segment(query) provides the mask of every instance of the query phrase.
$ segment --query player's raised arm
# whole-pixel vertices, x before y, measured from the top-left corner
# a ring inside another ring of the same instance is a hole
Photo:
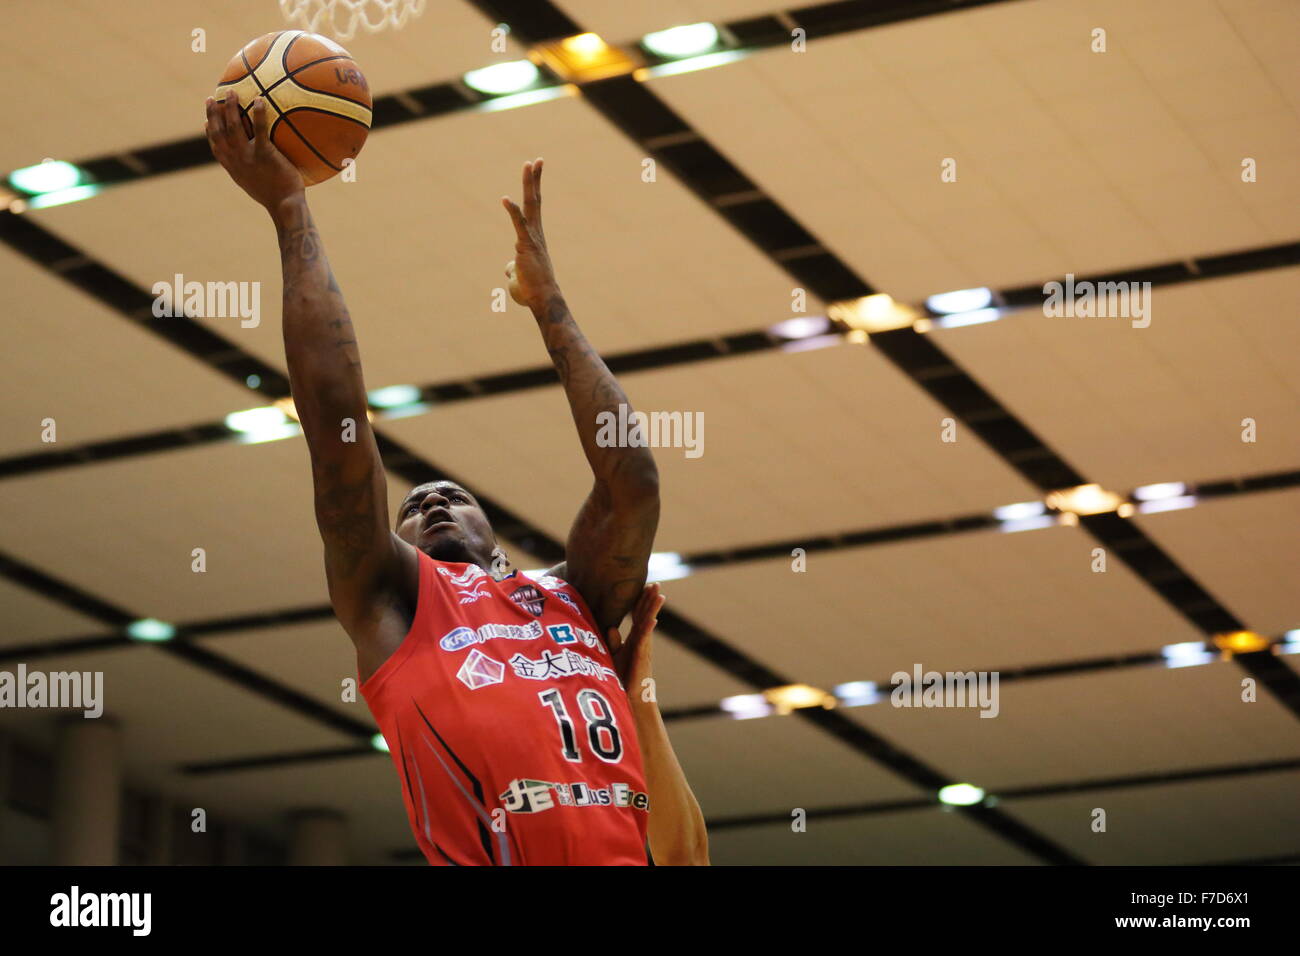
[[[341,623],[358,644],[373,624],[376,601],[387,594],[414,588],[415,556],[389,531],[384,470],[367,416],[367,400],[356,339],[345,301],[330,269],[308,205],[300,173],[267,138],[266,102],[258,100],[252,109],[256,136],[250,141],[242,128],[238,103],[232,94],[222,102],[207,101],[207,134],[215,156],[234,181],[270,213],[278,234],[283,276],[283,334],[292,395],[311,456],[317,520],[324,543],[330,598]]]
[[[593,473],[594,484],[571,529],[566,547],[566,579],[583,595],[602,631],[619,623],[641,594],[659,514],[658,472],[652,455],[647,447],[602,447],[597,441],[599,414],[607,411],[618,417],[620,405],[631,407],[618,382],[576,324],[558,287],[542,230],[540,184],[543,162],[539,159],[523,166],[523,208],[502,197],[516,229],[516,258],[507,268],[513,299],[531,309],[566,393],[585,455]]]

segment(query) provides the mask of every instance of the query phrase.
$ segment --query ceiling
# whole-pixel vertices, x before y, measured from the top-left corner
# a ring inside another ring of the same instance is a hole
[[[523,56],[558,17],[621,45],[674,24],[711,20],[744,56],[710,69],[588,86],[518,109],[480,110],[462,87],[457,106],[376,126],[350,181],[313,187],[312,206],[358,329],[369,387],[412,383],[446,399],[411,417],[379,419],[394,504],[422,474],[451,474],[488,499],[515,564],[535,568],[552,559],[590,482],[559,386],[524,382],[547,358],[525,313],[491,310],[513,242],[499,196],[516,191],[522,161],[546,157],[547,234],[572,310],[639,408],[703,413],[704,455],[657,448],[664,502],[656,550],[681,554],[695,572],[667,583],[655,672],[674,745],[709,822],[715,864],[1162,864],[1300,857],[1300,656],[1263,651],[1166,668],[1160,649],[1248,629],[1275,643],[1300,624],[1300,391],[1293,365],[1300,348],[1300,75],[1293,52],[1300,8],[1286,0],[1006,0],[937,14],[925,3],[776,6],[769,0],[557,0],[535,3],[454,0],[394,30],[347,41],[378,97],[456,83],[464,71]],[[201,156],[168,173],[150,166],[160,143],[192,157],[205,97],[237,48],[283,25],[273,0],[70,3],[10,8],[0,44],[13,67],[0,166],[11,171],[47,157],[122,165],[123,180],[84,202],[0,214],[0,279],[9,290],[8,353],[0,413],[0,665],[103,671],[132,783],[275,837],[300,805],[344,811],[357,863],[410,862],[413,846],[388,758],[365,747],[374,721],[339,689],[356,672],[349,643],[328,612],[302,439],[237,444],[220,425],[227,413],[269,404],[284,374],[276,245],[266,218]],[[1007,293],[1000,321],[792,349],[767,334],[803,287],[813,316],[849,288],[919,305],[928,295],[976,286]],[[718,702],[786,683],[878,682],[916,666],[1001,673],[1000,714],[871,705],[733,720]],[[1120,494],[1163,481],[1196,488],[1196,506],[1001,534],[993,509],[1092,481]],[[1117,318],[1048,318],[1023,293],[1066,274],[1154,280],[1149,328]],[[174,276],[262,282],[263,320],[141,318],[149,288]],[[0,728],[38,747],[53,740],[49,714],[0,710]],[[173,647],[124,639],[123,623],[150,616],[181,626]],[[980,785],[986,804],[956,810],[935,801],[936,782]],[[510,23],[508,50],[493,52],[489,30]],[[1108,809],[1110,833],[1088,828],[1094,808]],[[804,27],[807,51],[793,53],[784,37]],[[206,549],[207,573],[190,570],[194,547]],[[1097,25],[1107,30],[1107,52],[1089,50]],[[1258,681],[1258,701],[1241,702],[1244,678]],[[1243,158],[1257,161],[1258,181],[1241,181]],[[946,158],[957,160],[957,182],[940,182]],[[57,444],[42,442],[45,418],[57,421]]]

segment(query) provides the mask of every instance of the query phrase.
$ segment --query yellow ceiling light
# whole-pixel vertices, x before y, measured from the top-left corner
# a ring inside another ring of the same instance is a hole
[[[921,315],[916,309],[906,304],[897,302],[888,294],[881,293],[855,299],[832,303],[827,308],[828,315],[852,329],[870,333],[880,332],[912,326]]]
[[[630,73],[642,65],[642,61],[625,50],[608,44],[597,34],[588,32],[551,42],[539,44],[532,52],[533,59],[540,61],[565,80],[574,83],[584,83]]]
[[[836,698],[824,690],[804,684],[792,684],[766,690],[762,693],[779,714],[789,714],[792,710],[813,707],[821,707],[829,709],[835,706]]]
[[[1251,653],[1266,650],[1270,645],[1269,640],[1255,632],[1244,630],[1219,634],[1214,637],[1214,643],[1220,650],[1233,654]]]
[[[286,417],[294,422],[300,422],[296,407],[291,397],[285,397],[275,401],[274,407],[280,410]],[[367,408],[366,415],[368,421],[372,423],[375,419],[373,410]]]
[[[610,47],[593,31],[566,38],[561,41],[561,46],[568,52],[576,57],[594,59],[605,55]]]
[[[1045,499],[1048,506],[1062,512],[1067,512],[1079,515],[1090,515],[1116,511],[1123,502],[1122,497],[1115,493],[1107,491],[1095,483],[1052,492]]]

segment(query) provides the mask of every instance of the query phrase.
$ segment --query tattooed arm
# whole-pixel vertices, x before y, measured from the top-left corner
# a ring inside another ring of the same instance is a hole
[[[300,174],[267,138],[266,104],[260,100],[253,105],[255,136],[250,142],[242,129],[237,101],[229,95],[224,102],[207,103],[207,133],[215,156],[239,186],[269,211],[278,234],[283,276],[283,334],[292,395],[311,458],[317,520],[325,548],[325,562],[331,600],[341,622],[359,647],[376,627],[387,595],[414,596],[418,566],[414,552],[389,531],[385,474],[367,415],[367,400],[357,344],[347,306],[327,262],[320,237],[309,210]]]
[[[571,529],[567,543],[565,577],[585,598],[602,633],[622,620],[641,594],[659,514],[658,473],[653,457],[647,447],[602,447],[597,443],[598,415],[607,411],[618,421],[620,404],[630,414],[630,403],[611,372],[581,332],[568,309],[555,278],[542,229],[540,186],[542,160],[523,166],[523,209],[507,198],[502,198],[516,229],[516,260],[507,267],[513,298],[532,311],[568,399],[581,443],[595,482]]]

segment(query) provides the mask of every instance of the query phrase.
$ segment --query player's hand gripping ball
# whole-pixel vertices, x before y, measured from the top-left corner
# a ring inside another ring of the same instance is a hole
[[[267,34],[247,44],[229,63],[213,96],[218,99],[233,93],[238,99],[245,131],[251,139],[254,131],[248,109],[255,97],[267,102],[270,141],[297,167],[306,185],[317,184],[341,172],[346,162],[354,161],[366,141],[372,118],[372,100],[365,76],[343,47],[327,37],[295,30]]]

